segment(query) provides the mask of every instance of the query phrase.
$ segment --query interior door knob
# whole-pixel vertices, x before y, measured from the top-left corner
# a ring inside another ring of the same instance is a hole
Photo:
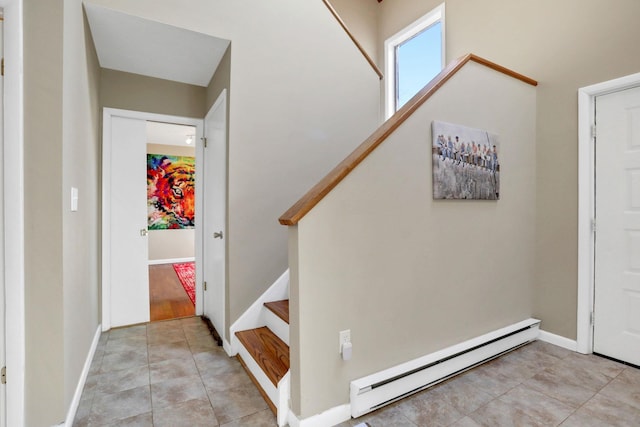
[[[221,231],[217,232],[214,232],[213,236],[214,238],[223,239],[223,232]]]
[[[148,230],[146,229],[140,229],[140,236],[144,236],[143,237],[148,235]]]

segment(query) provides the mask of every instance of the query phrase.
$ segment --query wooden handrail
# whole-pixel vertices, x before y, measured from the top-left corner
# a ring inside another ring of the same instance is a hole
[[[351,39],[373,69],[380,79],[382,79],[383,75],[381,71],[377,66],[373,60],[354,36],[348,28],[333,6],[329,2],[329,0],[322,0],[323,2],[350,38]]]
[[[472,54],[468,54],[451,63],[380,127],[359,146],[301,198],[279,218],[280,224],[290,226],[295,225],[339,183],[396,129],[459,70],[469,61],[473,61],[534,86],[538,85],[537,81],[482,58]]]

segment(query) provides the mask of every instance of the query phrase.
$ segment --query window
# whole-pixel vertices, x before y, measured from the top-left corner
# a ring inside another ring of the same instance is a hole
[[[385,66],[387,78],[385,84],[385,110],[387,118],[391,116],[441,71],[444,66],[444,3],[420,19],[390,38],[385,43]]]

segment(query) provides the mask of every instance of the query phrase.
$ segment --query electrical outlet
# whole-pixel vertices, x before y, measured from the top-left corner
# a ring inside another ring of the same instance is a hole
[[[339,353],[342,353],[342,345],[345,343],[351,342],[351,334],[350,330],[339,331]]]

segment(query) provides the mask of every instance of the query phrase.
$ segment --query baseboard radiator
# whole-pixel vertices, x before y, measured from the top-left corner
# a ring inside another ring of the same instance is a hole
[[[419,358],[351,382],[350,389],[350,401],[352,417],[356,418],[391,403],[427,388],[526,344],[538,338],[540,321],[536,319],[529,319]]]

